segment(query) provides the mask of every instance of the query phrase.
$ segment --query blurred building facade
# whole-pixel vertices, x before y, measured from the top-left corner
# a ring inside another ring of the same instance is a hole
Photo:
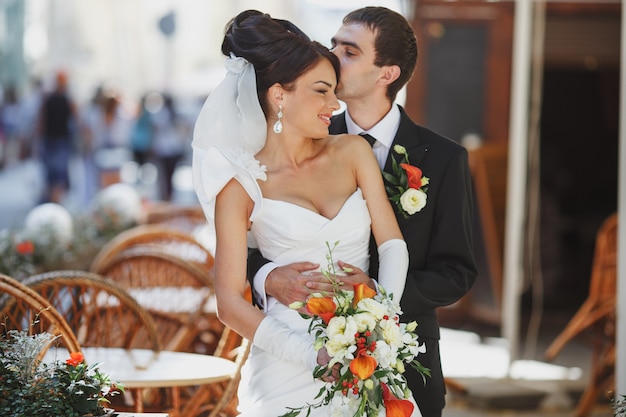
[[[1,85],[14,84],[26,89],[30,77],[41,77],[48,83],[52,74],[59,69],[67,71],[72,83],[73,93],[82,101],[88,100],[97,86],[107,82],[134,98],[149,90],[168,90],[178,95],[207,95],[218,76],[222,61],[220,46],[225,23],[242,8],[255,7],[288,18],[293,18],[294,2],[281,0],[259,2],[249,1],[226,2],[190,0],[174,1],[164,0],[144,1],[102,0],[1,0],[0,5],[0,77]],[[169,15],[173,16],[173,31],[166,35],[159,22]]]

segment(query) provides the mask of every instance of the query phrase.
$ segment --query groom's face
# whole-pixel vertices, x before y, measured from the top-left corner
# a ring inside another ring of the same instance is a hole
[[[382,69],[374,64],[376,55],[375,46],[375,33],[365,25],[359,24],[343,24],[331,40],[332,51],[339,59],[341,67],[341,77],[338,84],[337,91],[338,98],[344,101],[349,105],[350,101],[364,99],[374,91],[381,73]]]

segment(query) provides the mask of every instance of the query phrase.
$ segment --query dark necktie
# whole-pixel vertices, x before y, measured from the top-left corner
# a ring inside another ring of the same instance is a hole
[[[371,146],[373,147],[376,141],[376,139],[370,135],[366,133],[361,133],[363,134],[360,134],[363,138],[367,140],[370,145]]]

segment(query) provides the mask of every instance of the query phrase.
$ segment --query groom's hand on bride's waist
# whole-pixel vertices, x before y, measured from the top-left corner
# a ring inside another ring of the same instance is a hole
[[[275,268],[269,273],[265,282],[265,289],[267,294],[273,297],[283,304],[288,305],[296,301],[306,303],[307,299],[312,293],[316,293],[333,292],[333,287],[329,280],[319,270],[319,264],[307,262],[299,262]],[[345,275],[339,277],[343,289],[352,290],[355,284],[363,283],[376,291],[376,286],[373,280],[359,268],[341,261],[337,263]]]
[[[325,277],[319,271],[319,264],[307,262],[299,262],[275,268],[269,273],[265,282],[265,290],[268,295],[273,297],[283,304],[288,305],[295,301],[306,302],[307,297],[313,292],[307,284],[313,281],[327,281]]]

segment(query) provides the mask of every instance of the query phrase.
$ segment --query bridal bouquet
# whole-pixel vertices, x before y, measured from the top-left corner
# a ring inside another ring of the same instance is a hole
[[[292,303],[291,308],[298,309],[305,307],[308,313],[301,316],[310,319],[309,332],[315,336],[315,350],[325,348],[331,359],[327,365],[315,367],[314,376],[320,379],[338,369],[334,382],[327,382],[317,395],[318,402],[294,409],[280,417],[296,417],[306,408],[307,414],[314,408],[329,406],[332,416],[360,417],[365,416],[377,416],[384,409],[387,417],[407,417],[412,414],[414,406],[408,399],[410,394],[404,374],[405,364],[409,364],[418,370],[424,379],[431,373],[416,360],[417,354],[425,352],[425,347],[418,344],[418,337],[414,332],[417,326],[416,322],[400,323],[399,317],[402,312],[398,303],[379,286],[378,293],[363,284],[355,285],[354,291],[340,290],[341,283],[337,276],[332,258],[332,250],[338,245],[337,241],[332,249],[328,243],[328,268],[323,272],[333,285],[333,294],[313,294],[306,303]]]

